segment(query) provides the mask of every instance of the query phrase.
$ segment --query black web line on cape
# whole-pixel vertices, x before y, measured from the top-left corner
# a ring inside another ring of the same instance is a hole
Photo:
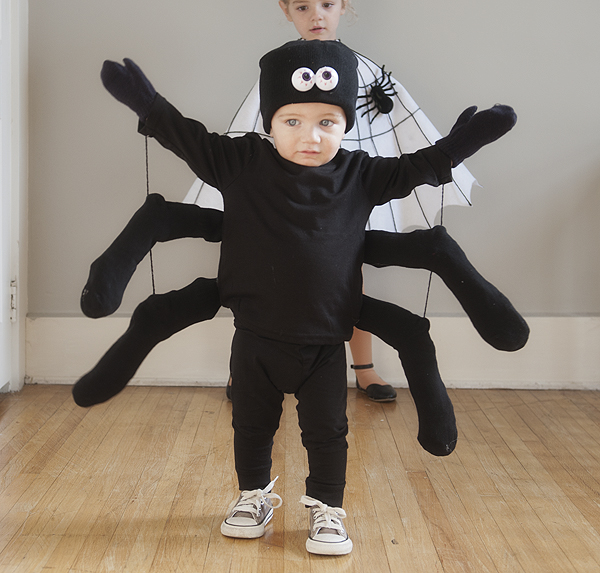
[[[377,156],[379,154],[373,131],[371,122],[367,122],[368,127],[370,134],[366,137],[361,137],[360,129],[361,124],[357,119],[355,124],[358,137],[358,142],[359,149],[363,150],[363,141],[370,140]],[[377,81],[377,75],[376,73],[369,64],[373,64],[377,70],[381,69],[377,65],[357,52],[354,52],[357,58],[360,59],[373,75],[373,81]],[[356,68],[362,85],[359,86],[359,91],[364,90],[366,95],[366,88],[370,86],[374,82],[366,83],[366,80],[360,70],[360,66]],[[387,208],[391,217],[393,226],[395,232],[399,232],[398,225],[392,205],[391,201],[390,201]],[[403,154],[397,138],[395,137],[397,149],[399,154]],[[368,230],[371,230],[370,217],[367,223]],[[373,111],[370,112],[372,115]],[[389,119],[389,114],[387,116]]]
[[[390,129],[387,131],[383,131],[375,135],[371,135],[371,139],[388,134],[390,131],[394,133],[398,148],[402,154],[400,145],[398,141],[396,130],[398,126],[412,118],[415,124],[425,139],[431,145],[435,144],[426,135],[415,116],[421,109],[419,105],[412,113],[404,103],[399,94],[396,94],[392,97],[399,103],[409,116],[395,124],[390,121]],[[355,55],[367,66],[377,79],[375,72],[373,72],[372,66],[381,71],[381,67],[369,58],[358,52],[354,51]],[[458,190],[468,205],[472,206],[471,202],[459,184],[453,178],[452,182]],[[365,89],[371,84],[364,84],[358,89]],[[424,214],[424,217],[428,225],[431,227]],[[394,81],[392,85],[395,86],[395,78],[391,77]],[[417,197],[420,208],[422,208],[421,204]],[[360,138],[358,142],[360,145]]]
[[[374,138],[392,132],[399,155],[403,154],[402,149],[396,130],[396,127],[405,122],[412,119],[426,141],[431,145],[434,144],[427,136],[414,115],[422,108],[418,107],[414,112],[411,112],[401,99],[398,93],[393,96],[395,101],[403,107],[408,116],[396,124],[391,121],[390,114],[386,114],[391,129],[379,133],[375,136],[372,130],[372,123],[368,122],[370,133],[368,137],[361,137],[360,130],[360,124],[356,122],[359,148],[362,149],[362,141],[370,139],[377,154],[377,146]],[[377,76],[376,70],[383,70],[378,65],[355,51],[356,56],[361,59],[365,65],[373,75],[376,82]],[[428,280],[423,313],[423,317],[426,316],[431,290],[433,272],[430,271]],[[423,218],[430,229],[433,228],[427,217],[419,196],[415,188],[413,194],[421,211]],[[444,203],[445,186],[442,183],[441,188],[440,221],[440,225],[443,225]],[[389,206],[395,230],[398,232],[398,227],[394,216],[394,212],[390,200]],[[472,205],[463,191],[453,178],[452,180],[457,188],[470,206]],[[365,90],[371,83],[367,84],[365,78],[359,73],[362,85],[358,88]],[[369,64],[373,64],[376,69],[374,71]]]
[[[368,137],[363,137],[360,131],[360,123],[357,122],[357,131],[358,139],[349,139],[347,140],[358,144],[358,148],[362,149],[362,141],[369,139],[373,147],[377,152],[376,138],[392,134],[399,154],[403,153],[396,129],[400,125],[412,119],[412,123],[418,129],[425,140],[431,145],[434,143],[427,136],[417,119],[416,114],[422,109],[418,105],[415,110],[411,111],[404,102],[398,92],[393,97],[395,104],[399,104],[408,115],[396,123],[392,122],[390,114],[385,114],[389,123],[389,129],[374,134],[372,124],[368,122],[368,126],[370,133]],[[378,76],[378,72],[382,70],[380,66],[365,56],[357,52],[354,52],[357,57],[373,75],[373,80],[377,82]],[[419,193],[415,188],[412,193],[414,199],[428,228],[432,228],[432,225],[427,216]],[[393,206],[393,202],[402,201],[401,199],[393,199],[387,204],[395,231],[400,233]],[[459,184],[453,177],[452,181],[460,194],[468,205],[472,206],[471,202]],[[366,79],[359,71],[360,83],[359,90],[366,90],[373,82],[367,83]],[[396,86],[396,80],[392,77],[393,82],[391,86]],[[368,221],[368,230],[371,230],[371,223]],[[444,193],[443,185],[440,193]]]

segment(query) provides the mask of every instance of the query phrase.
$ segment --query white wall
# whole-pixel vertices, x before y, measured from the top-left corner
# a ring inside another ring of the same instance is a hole
[[[597,389],[600,366],[600,319],[596,317],[530,317],[531,337],[524,349],[516,353],[497,352],[481,340],[466,317],[435,317],[431,319],[431,335],[436,342],[437,358],[446,387],[462,388],[573,389]],[[127,328],[129,318],[120,317],[94,322],[84,317],[45,317],[28,319],[28,344],[32,350],[29,355],[28,368],[30,382],[71,384],[92,368],[102,354]],[[222,386],[228,378],[229,345],[233,332],[232,320],[225,316],[190,327],[157,346],[135,374],[132,384]],[[374,337],[373,355],[379,374],[389,383],[397,387],[406,387],[407,383],[395,351]],[[354,372],[348,367],[349,384],[354,385]]]
[[[595,27],[600,19],[598,0],[504,0],[459,0],[451,3],[438,0],[354,0],[359,19],[354,25],[342,24],[338,34],[345,43],[386,66],[400,80],[442,133],[447,132],[460,112],[471,103],[485,108],[497,102],[513,104],[520,118],[516,128],[502,140],[466,161],[483,188],[475,191],[473,208],[448,208],[444,222],[483,274],[496,283],[525,315],[559,319],[600,316],[600,270],[597,259],[600,230],[596,222],[600,213],[600,116],[598,109],[600,41]],[[214,131],[223,131],[237,106],[258,76],[258,59],[265,51],[297,36],[273,0],[229,0],[223,3],[198,0],[145,1],[123,0],[30,0],[30,184],[29,313],[31,317],[80,317],[78,298],[92,260],[109,244],[145,196],[144,141],[136,132],[136,116],[109,96],[99,81],[102,60],[131,57],[141,66],[157,88],[184,113],[202,120]],[[158,291],[180,288],[199,276],[215,276],[219,248],[194,239],[157,247],[155,259]],[[428,275],[419,271],[366,269],[366,291],[421,313]],[[172,200],[181,200],[194,178],[183,163],[150,141],[150,188]],[[149,269],[143,262],[128,290],[119,314],[126,315],[150,293]],[[439,281],[434,281],[428,316],[462,315],[461,309]],[[38,349],[30,343],[29,352],[32,358]],[[436,338],[438,349],[446,342]]]

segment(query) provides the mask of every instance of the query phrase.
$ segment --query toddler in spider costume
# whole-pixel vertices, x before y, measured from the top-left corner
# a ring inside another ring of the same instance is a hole
[[[400,234],[370,231],[366,233],[365,262],[376,266],[397,265],[431,270],[439,274],[457,297],[483,338],[494,347],[503,350],[516,350],[526,342],[528,329],[526,324],[503,295],[477,273],[461,250],[441,226],[430,230]],[[220,241],[222,212],[168,202],[158,195],[151,195],[123,232],[100,258],[92,264],[90,276],[82,295],[81,305],[85,314],[92,317],[106,316],[118,308],[126,285],[139,262],[156,242],[183,237],[202,237],[210,241]],[[183,290],[151,297],[136,310],[130,327],[90,373],[86,374],[75,387],[74,395],[79,405],[88,406],[108,399],[122,389],[131,378],[145,357],[157,343],[189,325],[212,317],[218,308],[218,295],[205,279],[200,279]],[[419,440],[425,449],[437,455],[450,452],[456,431],[452,409],[438,372],[433,344],[428,333],[428,321],[393,305],[365,297],[359,326],[375,334],[398,350],[419,415]],[[155,93],[149,83],[141,92],[140,98],[151,103]],[[109,64],[102,76],[110,79],[112,69]],[[133,74],[138,74],[134,64],[127,64]],[[208,292],[201,296],[202,287]]]
[[[182,290],[151,297],[135,310],[129,330],[73,389],[76,403],[87,406],[108,399],[124,387],[152,346],[188,325],[214,316],[221,303],[233,310],[236,329],[232,350],[232,370],[236,384],[232,393],[236,465],[242,495],[221,528],[226,535],[245,537],[261,535],[273,509],[263,503],[271,495],[270,452],[285,392],[295,393],[310,468],[305,501],[316,516],[326,514],[338,520],[328,533],[312,528],[306,547],[315,553],[348,552],[352,546],[332,506],[341,506],[345,480],[347,421],[345,417],[346,389],[344,341],[350,338],[353,326],[375,333],[399,351],[420,416],[419,440],[430,452],[445,456],[455,447],[456,429],[452,406],[439,375],[426,319],[411,315],[412,329],[399,328],[393,319],[408,311],[361,295],[361,264],[423,266],[437,272],[460,300],[481,335],[494,346],[512,351],[526,342],[528,327],[506,298],[475,271],[457,245],[440,227],[433,242],[423,252],[400,256],[394,250],[394,234],[376,233],[365,243],[365,223],[374,205],[407,195],[418,184],[438,185],[450,179],[450,168],[511,129],[515,120],[513,109],[500,105],[475,115],[475,108],[466,109],[449,135],[430,148],[398,158],[372,158],[361,152],[339,151],[339,142],[355,121],[356,59],[340,42],[290,42],[261,59],[261,109],[267,130],[272,132],[276,148],[255,134],[233,139],[208,133],[202,124],[182,117],[152,86],[135,64],[104,63],[103,80],[108,91],[139,114],[141,130],[184,159],[196,174],[222,191],[225,203],[224,214],[151,196],[114,243],[94,264],[81,301],[86,315],[103,316],[115,308],[134,269],[153,243],[185,236],[200,236],[213,241],[222,238],[219,282],[201,278]],[[119,370],[123,371],[117,383],[109,378]],[[246,511],[254,502],[258,511]]]

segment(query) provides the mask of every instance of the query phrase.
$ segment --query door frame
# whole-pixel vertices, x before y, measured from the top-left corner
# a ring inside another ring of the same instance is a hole
[[[2,46],[1,53],[2,125],[2,156],[3,178],[1,189],[3,207],[2,242],[8,241],[8,264],[2,272],[2,326],[8,326],[3,344],[10,346],[5,355],[10,357],[9,380],[0,381],[0,391],[18,391],[24,386],[26,374],[25,351],[25,324],[27,309],[27,180],[28,167],[27,156],[28,105],[27,86],[28,64],[28,0],[1,0],[1,22]],[[11,311],[11,299],[16,307]]]

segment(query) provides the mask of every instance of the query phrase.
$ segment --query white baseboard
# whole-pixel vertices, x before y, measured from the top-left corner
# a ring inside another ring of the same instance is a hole
[[[466,317],[431,317],[431,334],[436,346],[440,371],[447,386],[457,388],[587,389],[600,389],[600,317],[531,317],[527,319],[531,329],[530,340],[523,350],[513,353],[498,352],[481,340]],[[26,370],[28,383],[71,384],[92,368],[107,349],[127,328],[129,317],[115,317],[93,320],[82,317],[44,317],[27,319],[27,353]],[[228,378],[229,349],[233,332],[232,319],[227,316],[218,316],[211,321],[193,326],[160,344],[140,367],[132,383],[143,385],[172,385],[223,386]],[[374,337],[373,342],[374,361],[381,376],[395,387],[406,387],[406,382],[396,352]],[[353,385],[354,373],[348,368],[349,383]]]

